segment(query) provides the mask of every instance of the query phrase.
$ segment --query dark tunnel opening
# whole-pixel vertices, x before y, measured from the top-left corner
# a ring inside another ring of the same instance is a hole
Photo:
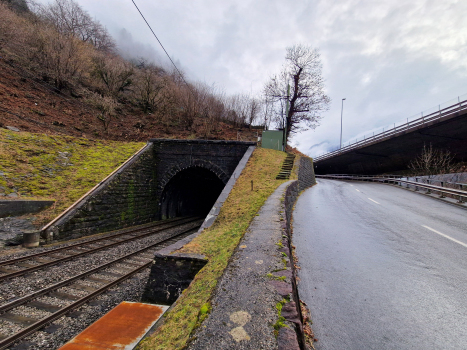
[[[167,183],[162,194],[161,201],[161,217],[164,219],[182,216],[199,216],[203,217],[207,215],[222,191],[225,185],[213,172],[201,167],[192,167],[178,173]]]

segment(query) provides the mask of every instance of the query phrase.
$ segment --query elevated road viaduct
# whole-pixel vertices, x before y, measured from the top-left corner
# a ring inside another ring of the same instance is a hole
[[[314,159],[315,171],[316,175],[333,174],[371,174],[393,173],[399,171],[407,170],[411,161],[421,154],[424,144],[428,147],[430,143],[434,149],[448,150],[453,154],[455,162],[467,161],[467,99],[445,108],[407,123],[353,144],[336,151],[321,156]]]

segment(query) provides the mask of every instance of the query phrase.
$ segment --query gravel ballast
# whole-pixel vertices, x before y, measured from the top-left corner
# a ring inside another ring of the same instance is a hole
[[[114,307],[123,301],[139,301],[145,286],[149,273],[149,268],[145,268],[120,284],[115,286],[69,314],[58,319],[46,327],[21,341],[21,349],[57,349],[66,342]],[[28,294],[105,263],[128,254],[163,239],[169,238],[176,233],[191,228],[195,228],[197,223],[190,223],[158,234],[69,261],[64,263],[3,282],[0,286],[0,304]],[[105,272],[112,272],[121,275],[123,269],[127,272],[136,268],[135,264],[141,265],[145,262],[150,262],[147,256],[152,256],[158,250],[178,239],[184,238],[187,234],[183,234],[178,237],[174,238],[158,247],[150,248],[143,253],[144,257],[132,257],[90,276],[111,282],[118,277],[106,275]],[[60,288],[56,291],[80,297],[90,294],[84,290],[80,290],[80,286],[89,287],[99,289],[107,283],[83,279],[74,281],[71,285]],[[9,311],[15,315],[41,319],[49,315],[49,312],[26,306],[22,306]],[[55,306],[66,306],[74,302],[46,295],[35,300]],[[1,333],[10,335],[20,330],[23,326],[0,319]]]

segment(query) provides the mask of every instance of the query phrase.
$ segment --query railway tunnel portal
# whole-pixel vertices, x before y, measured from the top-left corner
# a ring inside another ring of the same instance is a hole
[[[238,164],[249,147],[255,146],[256,142],[226,141],[150,139],[144,148],[143,148],[81,199],[42,229],[42,236],[49,240],[75,237],[148,223],[152,221],[182,216],[206,216],[234,172]]]
[[[225,185],[216,174],[211,171],[198,166],[183,170],[176,174],[166,185],[162,193],[160,202],[161,210],[161,218],[164,219],[182,216],[198,216],[202,217],[206,216],[214,204],[217,198],[220,194]]]

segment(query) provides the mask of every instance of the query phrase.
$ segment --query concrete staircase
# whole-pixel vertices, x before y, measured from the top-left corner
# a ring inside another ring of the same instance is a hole
[[[287,154],[287,156],[278,175],[277,175],[276,179],[287,180],[289,179],[291,172],[294,163],[295,155],[291,154]]]

